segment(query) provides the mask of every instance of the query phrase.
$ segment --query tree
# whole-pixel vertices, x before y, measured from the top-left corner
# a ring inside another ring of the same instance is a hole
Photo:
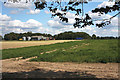
[[[97,39],[96,35],[94,33],[92,36],[92,39]]]
[[[23,37],[26,36],[24,37],[33,36],[41,36],[48,37],[52,37],[52,35],[51,34],[47,34],[43,33],[44,34],[40,33],[34,33],[30,32],[22,33],[16,33],[12,32],[4,35],[4,40],[18,40]]]
[[[18,40],[19,34],[12,32],[8,34],[6,34],[4,35],[4,39],[7,40]]]
[[[77,15],[83,14],[82,15],[81,17],[83,18],[75,18],[75,22],[76,21],[73,25],[76,29],[76,27],[79,27],[77,28],[82,27],[80,28],[92,25],[96,25],[98,27],[103,27],[110,24],[112,19],[118,15],[120,14],[120,12],[119,12],[110,18],[108,19],[97,20],[93,20],[89,15],[90,14],[85,14],[84,16],[84,11],[83,4],[87,4],[90,0],[69,0],[69,2],[64,5],[63,4],[61,1],[62,0],[53,0],[49,6],[46,1],[47,0],[36,0],[35,3],[36,9],[40,9],[41,10],[47,7],[52,13],[52,17],[58,16],[61,21],[64,22],[68,23],[68,18],[64,15],[66,15],[66,13],[70,11],[75,12],[76,16]],[[116,11],[119,11],[120,7],[120,1],[118,0],[116,0],[115,4],[111,7],[107,6],[105,8],[103,7],[99,8],[95,8],[95,9],[91,11],[94,13],[98,13],[98,11],[100,15],[99,16],[103,15],[101,14],[105,14]],[[95,24],[94,22],[96,21],[100,21],[102,22],[98,24],[98,23]],[[76,7],[80,5],[81,5],[82,5],[81,9],[80,7]],[[60,12],[57,12],[57,10],[60,10]],[[112,1],[114,0],[110,0],[108,1]]]
[[[73,40],[77,38],[90,39],[91,39],[91,36],[88,34],[84,32],[75,32],[70,31],[62,33],[61,33],[57,35],[54,35],[54,38],[58,40]]]

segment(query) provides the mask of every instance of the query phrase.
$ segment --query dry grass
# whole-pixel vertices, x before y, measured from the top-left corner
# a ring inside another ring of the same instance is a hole
[[[24,47],[33,46],[46,45],[58,43],[67,42],[72,41],[76,41],[74,40],[51,40],[47,41],[4,41],[0,42],[0,45],[1,43],[2,47],[0,47],[0,49],[4,49],[15,48]]]

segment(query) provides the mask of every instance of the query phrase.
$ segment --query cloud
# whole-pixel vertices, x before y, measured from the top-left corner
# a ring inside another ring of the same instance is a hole
[[[109,28],[109,26],[107,26],[103,28],[99,28],[92,26],[87,26],[84,28],[75,28],[71,26],[67,26],[69,27],[65,27],[60,29],[55,29],[51,30],[55,32],[52,33],[56,34],[67,31],[80,32],[85,32],[92,36],[94,34],[96,34],[98,36],[118,36],[118,27],[113,27]]]
[[[103,15],[99,16],[99,13],[93,13],[90,11],[88,12],[89,15],[93,20],[97,20],[97,21],[95,21],[95,23],[100,23],[102,19],[103,20],[103,19],[108,19],[109,20],[112,16],[108,14],[103,14]],[[115,17],[111,20],[111,24],[109,26],[113,26],[114,27],[114,26],[118,26],[118,17]],[[100,20],[100,21],[99,21]]]
[[[2,19],[0,21],[0,35],[3,35],[7,33],[13,32],[17,33],[21,33],[31,31],[35,33],[35,32],[44,33],[52,33],[53,32],[52,29],[44,28],[41,22],[38,21],[33,19],[30,19],[24,22],[23,22],[19,20],[12,20],[9,16],[5,15],[2,15],[2,17],[3,17],[5,18],[1,18],[1,14],[0,12],[0,19]],[[2,20],[3,20],[5,21],[1,21]]]
[[[43,11],[47,14],[49,14],[51,13],[47,10]]]
[[[39,14],[40,12],[40,10],[38,9],[34,9],[36,10],[29,10],[31,11],[26,13],[28,14]]]
[[[31,19],[27,20],[29,21],[23,22],[19,20],[17,20],[7,21],[3,23],[2,21],[3,24],[1,26],[3,30],[3,34],[11,32],[16,32],[18,33],[21,32],[19,33],[24,32],[31,30],[31,31],[35,29],[41,28],[42,26],[43,25],[39,22],[35,20]]]
[[[2,15],[0,12],[0,21],[6,21],[11,20],[11,17],[10,17],[6,15]]]
[[[14,28],[2,27],[2,33],[0,35],[4,36],[4,34],[12,32],[18,33],[22,33],[26,32],[26,31],[20,28]]]
[[[68,18],[68,23],[64,22],[61,21],[58,16],[54,17],[54,19],[53,20],[49,20],[47,23],[49,27],[50,25],[50,27],[58,29],[66,27],[71,26],[75,23],[75,18],[78,18],[80,16],[76,16],[74,13],[66,12],[68,13],[64,16]],[[58,12],[59,12],[59,11],[58,10]]]
[[[88,12],[89,15],[93,20],[103,20],[103,19],[109,19],[110,17],[113,17],[111,15],[108,15],[108,14],[102,14],[101,16],[98,12],[97,13],[93,13],[90,11]],[[100,15],[100,16],[99,16]]]
[[[10,2],[7,2],[3,5],[6,7],[11,8],[15,8],[26,9],[30,9],[32,7],[32,3],[30,2],[27,3],[25,2],[20,1],[22,2],[15,2],[15,3],[8,1]]]
[[[32,29],[30,28],[35,28],[42,27],[42,23],[39,22],[33,19],[29,19],[29,20],[25,22],[19,21],[21,20],[17,20],[9,21],[9,24],[8,22],[7,27],[14,27],[25,28],[23,29],[27,28],[30,29],[28,28]]]
[[[3,28],[3,33],[7,33],[12,31],[15,32],[20,32],[18,33],[31,31],[34,32],[45,33],[49,33],[53,35],[56,34],[67,31],[80,32],[85,32],[91,35],[94,34],[96,34],[98,36],[118,36],[118,19],[117,17],[113,18],[111,24],[107,26],[106,26],[103,28],[98,28],[94,26],[87,26],[84,28],[75,28],[74,29],[73,24],[75,21],[74,19],[77,17],[81,17],[79,16],[75,16],[75,14],[73,13],[68,12],[66,16],[68,19],[69,20],[68,23],[63,22],[59,20],[59,17],[56,17],[52,19],[54,20],[49,20],[47,23],[49,27],[47,28],[43,27],[42,23],[40,23],[40,22],[33,19],[29,19],[29,20],[25,22],[19,21],[21,20],[16,20],[6,21],[2,22]],[[89,11],[88,13],[92,18],[93,19],[107,19],[111,17],[111,15],[105,14],[104,14],[100,16],[99,17],[99,13],[93,13]],[[98,7],[103,7],[107,5],[110,6],[113,4],[109,5],[104,3],[106,2],[101,3],[103,4],[98,5]],[[30,12],[34,14],[35,14],[35,10],[31,10],[34,12]],[[45,13],[47,14],[47,10]],[[28,13],[30,13],[29,11]],[[97,24],[97,21],[96,22]]]
[[[18,14],[20,12],[16,10],[12,10],[11,12],[10,10],[10,14]]]
[[[69,13],[66,15],[69,20],[69,22],[68,23],[62,22],[59,20],[59,17],[55,17],[53,20],[49,20],[48,22],[48,26],[52,27],[54,32],[54,34],[56,34],[67,31],[80,32],[85,32],[91,35],[92,37],[92,34],[96,34],[98,36],[118,36],[118,18],[117,17],[113,18],[110,25],[103,27],[105,28],[100,28],[93,26],[87,26],[84,28],[74,28],[73,25],[74,21],[75,22],[74,18],[75,20],[75,17],[79,17],[80,16],[76,16],[72,13]],[[100,20],[104,19],[108,19],[113,16],[106,14],[102,14],[104,15],[99,16],[99,13],[93,13],[89,11],[88,14],[89,14],[91,18],[96,20],[99,19]],[[95,21],[95,23],[102,22],[100,21]]]
[[[0,30],[2,30],[3,34],[11,32],[19,32],[17,33],[21,32],[25,32],[31,30],[32,31],[33,30],[37,31],[38,29],[42,29],[42,23],[40,23],[40,22],[33,19],[30,19],[25,22],[23,22],[19,20],[12,20],[11,17],[10,17],[6,15],[2,15],[0,12]]]
[[[98,8],[109,6],[112,7],[115,3],[116,2],[112,2],[104,1],[102,4],[98,5]]]

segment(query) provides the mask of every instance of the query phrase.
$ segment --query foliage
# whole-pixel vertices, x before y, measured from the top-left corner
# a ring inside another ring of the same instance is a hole
[[[94,33],[92,36],[92,39],[96,39],[96,35]]]
[[[79,63],[84,62],[99,62],[103,63],[112,62],[119,62],[118,55],[118,41],[117,39],[115,40],[87,40],[79,41],[69,42],[53,44],[49,45],[45,45],[30,47],[19,48],[13,49],[4,49],[3,52],[2,58],[5,59],[13,58],[17,57],[21,57],[26,58],[37,56],[38,58],[33,59],[30,61],[40,61],[57,62],[81,62]],[[46,53],[49,51],[50,53]],[[44,54],[39,54],[42,53]],[[50,52],[51,50],[52,52]]]
[[[4,40],[19,40],[19,38],[21,38],[25,36],[25,37],[32,36],[40,36],[51,37],[52,35],[51,34],[47,34],[43,33],[44,34],[40,33],[34,33],[30,32],[24,33],[16,33],[12,32],[4,35]]]
[[[24,33],[18,33],[20,34],[12,32],[7,34],[5,34],[4,39],[7,40],[20,40],[18,39],[24,37],[22,36],[27,36],[25,37],[30,36],[42,36],[40,35],[47,37],[54,37],[55,39],[62,40],[68,40],[75,39],[81,37],[85,39],[89,39],[92,37],[90,35],[84,32],[74,32],[70,31],[68,32],[60,33],[60,34],[52,36],[53,35],[49,34],[35,33],[30,32]]]
[[[83,4],[86,4],[90,1],[88,0],[78,0],[80,1],[74,0],[69,0],[69,1],[65,6],[64,4],[66,3],[62,3],[61,0],[53,0],[50,5],[48,5],[46,0],[37,0],[35,3],[35,5],[36,9],[40,9],[41,10],[47,7],[52,13],[52,17],[58,16],[61,21],[64,22],[68,23],[68,18],[66,17],[66,13],[70,11],[75,13],[75,15],[79,15],[83,14],[82,15],[81,17],[83,18],[75,18],[76,22],[72,25],[76,28],[77,26],[78,28],[81,27],[81,28],[84,27],[96,24],[97,27],[103,27],[110,24],[111,23],[111,19],[115,17],[120,14],[120,12],[119,12],[113,16],[109,19],[105,19],[101,20],[101,23],[97,24],[93,22],[98,21],[100,20],[95,20],[95,21],[88,15],[90,14],[85,14],[84,16],[84,11]],[[117,1],[115,3],[112,7],[107,6],[104,8],[105,7],[98,8],[94,8],[96,9],[92,10],[93,13],[97,13],[101,14],[98,16],[100,16],[105,13],[106,14],[110,12],[117,11],[119,11],[120,7],[120,1],[115,0]],[[57,10],[60,10],[60,12],[57,12]],[[80,6],[80,5],[82,5],[81,9]]]
[[[57,40],[76,40],[76,38],[90,39],[120,39],[120,37],[115,37],[111,36],[107,37],[108,36],[104,37],[101,37],[97,36],[97,38],[95,34],[92,35],[92,37],[88,34],[84,32],[77,32],[67,31],[69,32],[65,32],[52,36],[51,34],[47,34],[43,33],[44,34],[40,33],[34,33],[30,32],[24,33],[16,33],[12,32],[4,35],[4,40],[18,40],[24,36],[28,37],[29,36],[42,36],[40,35],[47,37],[53,37]],[[2,36],[1,37],[2,39]]]
[[[4,36],[4,40],[18,40],[19,34],[18,33],[10,32],[12,33],[6,34]]]
[[[61,40],[72,40],[77,38],[90,39],[91,39],[91,36],[88,34],[84,32],[75,32],[70,31],[62,33],[61,33],[54,36],[56,38],[54,39]]]
[[[109,13],[113,11],[119,11],[120,9],[120,1],[119,1],[115,2],[115,3],[112,7],[108,6],[107,5],[104,9],[104,7],[99,8],[95,8],[95,9],[91,11],[94,13],[98,13],[99,11],[99,14],[104,14],[105,12],[105,14]],[[109,25],[110,24],[112,19],[118,15],[120,14],[120,12],[118,12],[118,13],[111,17],[112,18],[107,19],[103,19],[102,23],[98,24],[95,25],[99,27],[104,27],[105,25]]]

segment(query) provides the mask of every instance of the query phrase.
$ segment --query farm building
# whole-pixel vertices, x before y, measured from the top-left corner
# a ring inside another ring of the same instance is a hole
[[[22,37],[22,40],[25,41],[32,41],[30,40],[34,41],[35,39],[35,41],[39,40],[37,41],[42,40],[53,40],[53,38],[51,37],[37,36],[33,36],[29,37]]]
[[[42,36],[31,36],[31,40],[42,40],[46,38]]]
[[[27,37],[27,40],[30,41],[31,39],[31,37]]]
[[[31,37],[23,37],[18,40],[29,41],[31,40]]]
[[[81,38],[76,38],[76,40],[83,40],[83,38],[79,37]]]
[[[26,37],[22,37],[23,41],[26,41]]]

